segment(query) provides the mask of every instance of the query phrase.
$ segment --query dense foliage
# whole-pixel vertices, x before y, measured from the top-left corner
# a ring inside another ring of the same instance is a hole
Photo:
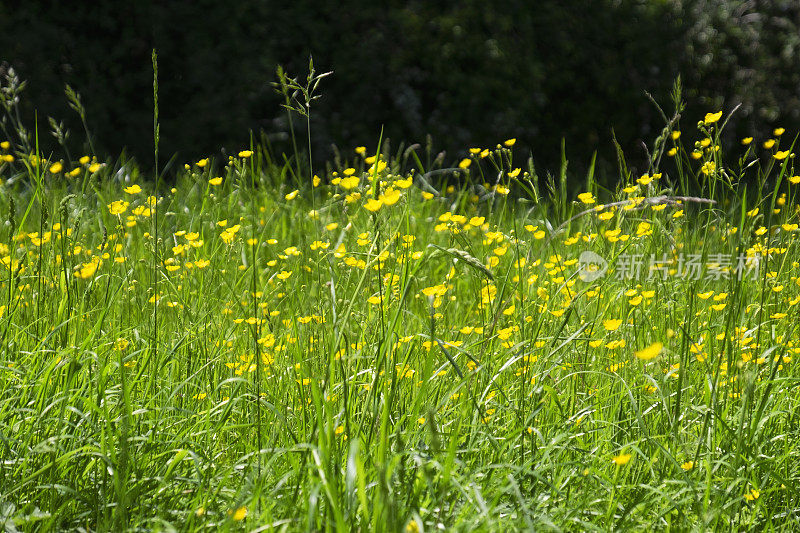
[[[614,162],[611,127],[633,160],[643,155],[639,139],[652,137],[664,122],[642,92],[649,90],[658,101],[664,101],[674,78],[681,73],[690,100],[704,110],[744,104],[737,116],[739,133],[781,125],[792,128],[800,123],[800,6],[790,0],[649,0],[509,1],[499,5],[473,0],[457,3],[409,1],[378,4],[351,0],[332,5],[306,0],[288,3],[245,1],[229,4],[210,1],[141,1],[132,3],[59,3],[30,1],[15,5],[0,3],[0,57],[29,81],[24,118],[32,124],[34,107],[44,116],[64,120],[76,144],[81,142],[79,119],[64,112],[64,83],[68,83],[85,97],[88,121],[100,149],[116,155],[123,146],[149,165],[152,118],[150,52],[157,47],[161,63],[162,152],[189,158],[248,143],[247,130],[265,130],[279,149],[286,149],[288,125],[269,82],[275,81],[275,64],[284,64],[291,73],[301,73],[311,53],[319,68],[336,72],[324,85],[315,120],[315,151],[322,160],[330,156],[331,142],[347,148],[377,139],[382,125],[393,141],[424,142],[427,133],[454,160],[466,146],[484,145],[514,135],[548,168],[553,168],[562,136],[586,164],[595,148],[603,161]]]

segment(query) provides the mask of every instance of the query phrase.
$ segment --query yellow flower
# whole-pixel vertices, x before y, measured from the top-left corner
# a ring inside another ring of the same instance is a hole
[[[367,210],[371,212],[375,212],[379,210],[383,205],[383,201],[379,199],[370,198],[365,202],[364,206]]]
[[[707,161],[707,162],[703,164],[701,168],[701,172],[707,176],[713,174],[716,168],[716,164],[712,161]]]
[[[742,145],[744,145],[746,146],[753,142],[753,137],[746,137],[741,140]]]
[[[751,489],[749,492],[744,495],[744,498],[749,501],[753,501],[759,498],[760,494],[760,491],[756,489]]]
[[[401,196],[401,192],[397,189],[389,188],[381,195],[380,200],[385,205],[390,206],[395,204],[399,200]]]
[[[785,132],[785,128],[779,127],[774,130],[773,133],[776,136],[780,136]]]
[[[339,185],[343,188],[347,190],[351,190],[357,187],[360,182],[360,177],[350,175],[340,180]]]
[[[722,116],[722,111],[718,111],[720,112],[712,113],[707,113],[704,118],[704,122],[703,120],[704,125],[708,125],[713,124],[719,121]]]
[[[137,184],[134,184],[130,186],[125,188],[124,191],[125,192],[129,194],[136,194],[141,192],[142,191],[141,187]]]
[[[800,175],[796,175],[788,178],[789,182],[793,184],[797,184],[800,183]]]
[[[633,454],[623,453],[612,458],[612,463],[613,463],[618,466],[622,466],[627,464],[630,460]]]
[[[604,328],[608,331],[614,331],[618,329],[622,323],[622,319],[609,319],[603,321]]]
[[[76,278],[83,279],[88,279],[93,277],[99,265],[99,260],[96,258],[89,262],[90,263],[85,263],[80,266],[76,267],[74,274]]]
[[[363,156],[366,152],[366,147],[362,146],[360,146],[355,148],[355,152],[360,155]]]
[[[234,521],[242,521],[247,515],[247,510],[246,506],[242,506],[233,511],[228,511]]]
[[[413,184],[413,177],[409,177],[405,179],[399,179],[395,181],[395,185],[401,189],[406,189],[410,188]]]
[[[424,288],[423,287],[422,291],[425,296],[432,297],[440,297],[444,295],[447,290],[447,286],[443,284],[438,285]]]
[[[777,160],[782,160],[786,158],[789,154],[790,152],[791,151],[788,150],[784,151],[779,151],[772,155]]]
[[[682,464],[681,467],[683,470],[688,471],[694,468],[694,462],[692,461],[687,461]]]
[[[225,229],[220,236],[225,244],[230,244],[235,238],[236,234],[239,230],[241,226],[238,224]]]
[[[578,199],[583,203],[588,205],[594,203],[596,201],[593,194],[590,192],[586,192],[578,194]]]
[[[252,156],[253,155],[253,151],[249,150],[243,150],[238,153],[238,157],[244,158],[248,158]]]
[[[221,184],[223,180],[223,178],[221,177],[215,177],[210,179],[209,180],[209,184],[213,186],[217,186]]]
[[[111,215],[118,215],[124,213],[127,209],[129,205],[129,202],[122,200],[118,200],[111,203],[107,206]]]
[[[299,190],[295,190],[285,195],[285,199],[288,201],[290,201],[294,199],[298,196],[299,192]]]
[[[763,147],[766,149],[771,149],[774,145],[776,141],[773,139],[769,139],[763,143]]]
[[[209,160],[207,157],[196,162],[196,166],[200,167],[201,168],[205,167],[208,164]]]
[[[61,172],[63,170],[63,166],[61,162],[57,162],[53,164],[49,167],[49,172],[53,174],[57,174]]]
[[[462,169],[466,169],[471,165],[472,161],[472,160],[468,158],[463,158],[465,159],[462,159],[458,166]]]
[[[648,347],[641,350],[635,352],[635,357],[639,359],[644,361],[648,361],[653,359],[660,354],[663,348],[663,343],[657,342]]]

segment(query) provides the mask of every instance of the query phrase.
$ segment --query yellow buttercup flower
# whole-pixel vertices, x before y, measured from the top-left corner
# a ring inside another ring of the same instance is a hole
[[[401,196],[401,192],[397,189],[389,188],[381,195],[380,200],[384,205],[389,206],[394,205],[399,200]]]
[[[759,498],[760,496],[760,491],[756,489],[752,489],[744,495],[744,498],[749,501],[753,501]]]
[[[107,206],[111,215],[118,215],[124,213],[127,209],[129,205],[129,202],[122,200],[118,200],[111,203]]]
[[[618,466],[622,466],[628,464],[632,457],[632,454],[627,453],[623,453],[612,458],[612,463]]]
[[[348,175],[347,177],[343,178],[339,181],[339,185],[343,188],[347,190],[351,190],[359,186],[360,178],[352,175]]]
[[[646,361],[652,360],[660,354],[663,348],[663,343],[657,342],[641,350],[635,352],[635,357],[641,360]]]
[[[246,506],[242,506],[231,512],[230,511],[231,516],[234,521],[242,521],[247,515],[247,510]]]
[[[709,125],[713,124],[717,122],[721,119],[722,115],[722,110],[714,113],[707,113],[704,118],[703,125]]]
[[[370,198],[364,203],[364,208],[371,212],[377,212],[383,205],[383,201],[379,199]]]

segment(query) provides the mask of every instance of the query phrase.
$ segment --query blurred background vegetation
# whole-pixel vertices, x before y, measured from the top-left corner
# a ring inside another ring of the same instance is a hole
[[[511,0],[501,3],[467,0],[456,3],[436,1],[342,2],[243,0],[232,2],[193,0],[77,3],[32,0],[0,3],[0,61],[28,82],[22,101],[25,121],[32,125],[35,109],[39,111],[39,130],[47,129],[47,115],[65,122],[77,151],[85,148],[79,117],[68,108],[63,87],[68,83],[81,94],[96,147],[101,154],[118,155],[124,149],[146,166],[152,162],[152,90],[151,49],[159,51],[161,154],[177,154],[180,162],[249,145],[249,131],[264,132],[277,150],[291,150],[285,111],[271,85],[278,63],[294,76],[305,76],[310,53],[318,70],[335,72],[321,84],[322,97],[311,111],[315,158],[330,159],[333,143],[349,153],[357,145],[375,146],[382,127],[394,144],[423,142],[430,133],[436,150],[447,150],[447,162],[457,161],[470,146],[491,147],[510,137],[518,138],[518,147],[532,152],[538,167],[553,170],[560,159],[561,137],[565,138],[570,165],[586,165],[596,149],[602,166],[616,168],[611,128],[631,161],[643,160],[642,140],[650,144],[665,124],[645,91],[671,111],[670,92],[675,77],[681,74],[688,104],[682,124],[688,135],[704,112],[742,105],[729,132],[732,141],[746,135],[766,135],[779,124],[792,133],[800,127],[800,1],[787,0]]]

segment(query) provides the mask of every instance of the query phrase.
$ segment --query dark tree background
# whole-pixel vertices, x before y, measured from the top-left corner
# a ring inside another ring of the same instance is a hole
[[[63,88],[67,82],[82,95],[95,143],[103,154],[118,155],[123,148],[146,166],[152,161],[152,92],[151,49],[159,51],[161,154],[176,154],[181,162],[249,144],[249,131],[265,132],[280,150],[288,150],[286,116],[270,84],[280,63],[293,75],[305,76],[309,53],[319,70],[335,71],[321,86],[322,97],[313,110],[312,129],[317,159],[329,159],[333,142],[347,151],[360,144],[375,146],[381,129],[394,141],[423,142],[428,133],[453,161],[471,146],[491,146],[511,136],[543,166],[552,168],[560,158],[560,141],[564,136],[571,162],[586,164],[594,150],[613,169],[611,127],[632,160],[642,157],[641,140],[652,142],[664,123],[643,92],[647,91],[669,108],[669,93],[675,77],[680,73],[689,105],[682,124],[688,134],[704,112],[742,104],[730,135],[767,134],[777,124],[795,132],[800,124],[800,3],[793,0],[511,0],[501,3],[467,0],[456,3],[436,1],[342,2],[243,0],[232,2],[189,0],[118,2],[66,2],[30,0],[23,3],[0,2],[0,60],[29,82],[22,101],[26,119],[32,125],[35,108],[40,116],[39,130],[47,128],[46,115],[66,122],[77,145],[83,141],[79,119],[67,106]]]

